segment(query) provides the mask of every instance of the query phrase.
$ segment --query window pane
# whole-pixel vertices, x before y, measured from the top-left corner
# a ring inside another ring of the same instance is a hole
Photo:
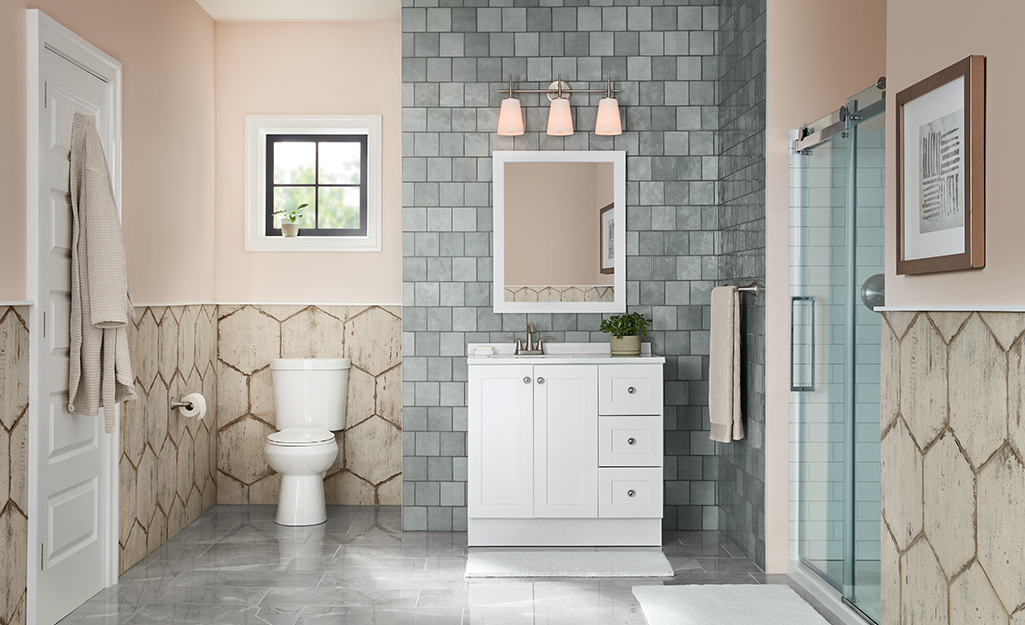
[[[340,187],[328,188],[320,187],[319,192],[319,228],[327,228],[356,229],[360,228],[360,187]]]
[[[304,203],[309,205],[302,209],[302,217],[298,218],[295,223],[301,228],[315,228],[314,217],[314,189],[310,187],[274,187],[274,210],[291,210]],[[274,223],[276,228],[282,219],[287,220],[287,215],[276,215]]]
[[[319,144],[320,154],[319,164],[320,172],[319,184],[360,184],[360,155],[361,145],[357,142],[323,142]]]
[[[315,184],[314,172],[316,155],[316,144],[312,142],[292,142],[280,141],[273,144],[274,150],[274,184]]]

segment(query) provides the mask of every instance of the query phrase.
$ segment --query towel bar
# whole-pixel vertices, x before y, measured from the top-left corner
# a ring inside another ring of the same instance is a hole
[[[751,293],[757,296],[759,291],[759,286],[757,282],[753,282],[747,286],[739,287],[737,288],[738,292],[744,292]]]

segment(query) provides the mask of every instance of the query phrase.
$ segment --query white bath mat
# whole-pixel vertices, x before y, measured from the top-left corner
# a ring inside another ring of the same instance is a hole
[[[666,557],[659,551],[621,550],[554,550],[519,549],[496,551],[471,551],[468,556],[465,578],[608,578],[631,577],[673,577],[674,572]]]
[[[782,585],[675,585],[671,586],[636,586],[631,589],[639,602],[649,625],[707,625],[713,623],[717,625],[828,625],[827,621],[789,587]]]

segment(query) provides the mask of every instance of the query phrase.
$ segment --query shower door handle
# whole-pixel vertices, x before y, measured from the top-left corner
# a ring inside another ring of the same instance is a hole
[[[790,383],[791,391],[806,392],[815,391],[815,298],[811,296],[791,296],[791,308]]]

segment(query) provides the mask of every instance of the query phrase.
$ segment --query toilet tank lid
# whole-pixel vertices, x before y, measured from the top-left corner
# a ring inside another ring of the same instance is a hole
[[[284,359],[271,359],[270,366],[272,370],[340,370],[349,369],[351,364],[351,360],[347,358],[288,358]]]

